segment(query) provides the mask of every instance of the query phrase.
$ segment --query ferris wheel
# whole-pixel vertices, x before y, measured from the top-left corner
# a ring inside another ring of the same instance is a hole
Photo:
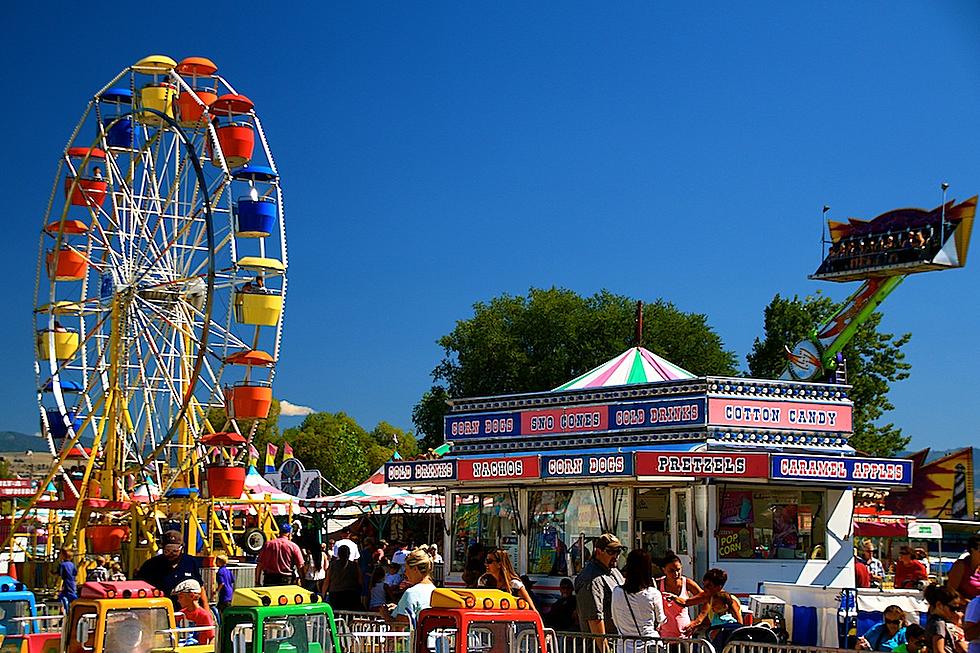
[[[216,432],[237,445],[270,411],[273,377],[280,350],[287,263],[283,202],[277,169],[252,101],[229,84],[210,60],[196,56],[179,61],[155,54],[122,71],[96,92],[76,125],[60,160],[41,229],[34,314],[37,392],[42,430],[58,463],[67,498],[127,499],[141,483],[155,486],[160,494],[199,488],[207,438]],[[69,460],[75,460],[75,474],[69,472]]]

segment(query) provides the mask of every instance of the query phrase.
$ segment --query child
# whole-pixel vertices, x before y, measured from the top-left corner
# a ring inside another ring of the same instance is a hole
[[[397,598],[401,593],[400,588],[403,578],[401,572],[401,567],[398,563],[390,562],[387,566],[388,571],[385,575],[383,580],[388,601],[393,602],[397,602]]]
[[[384,567],[379,565],[375,567],[370,580],[369,610],[373,611],[377,611],[388,602],[385,582],[386,572]]]
[[[224,612],[225,608],[231,603],[235,582],[234,576],[227,567],[228,557],[222,554],[215,557],[218,568],[216,575],[216,586],[215,595],[217,598],[219,612]]]
[[[118,560],[113,560],[110,565],[109,570],[109,581],[125,581],[128,579],[122,569],[121,564]]]
[[[730,624],[737,624],[738,621],[734,613],[733,602],[735,600],[729,592],[719,591],[710,601],[711,617],[710,626],[716,626]]]
[[[558,632],[578,631],[580,629],[578,621],[576,597],[574,595],[574,587],[572,581],[568,578],[563,578],[559,584],[560,596],[552,605],[550,611],[545,617],[546,624]]]
[[[181,613],[186,621],[193,627],[202,626],[212,626],[209,630],[196,631],[193,635],[197,643],[202,645],[210,643],[214,637],[214,620],[199,582],[193,579],[187,579],[179,583],[172,592],[177,598]]]

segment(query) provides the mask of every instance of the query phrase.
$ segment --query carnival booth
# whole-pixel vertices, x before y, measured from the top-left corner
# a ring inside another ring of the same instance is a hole
[[[730,574],[726,589],[743,595],[757,593],[762,580],[832,588],[854,588],[852,533],[852,486],[902,486],[911,483],[911,463],[905,460],[864,458],[847,444],[853,426],[849,386],[802,382],[710,377],[699,378],[641,347],[636,347],[551,392],[454,400],[445,421],[445,440],[453,442],[452,453],[438,460],[396,461],[386,464],[386,481],[395,484],[446,489],[448,585],[460,584],[468,547],[473,543],[506,548],[520,571],[529,574],[541,594],[557,593],[560,580],[578,573],[591,554],[593,537],[612,530],[625,542],[648,549],[655,559],[669,549],[680,555],[687,575],[699,579],[707,568],[722,567]]]

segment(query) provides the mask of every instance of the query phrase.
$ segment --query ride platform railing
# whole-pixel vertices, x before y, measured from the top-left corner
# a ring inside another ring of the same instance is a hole
[[[411,634],[408,624],[404,623],[386,621],[379,613],[369,612],[335,611],[335,622],[341,650],[347,653],[405,653],[410,650],[409,641]]]

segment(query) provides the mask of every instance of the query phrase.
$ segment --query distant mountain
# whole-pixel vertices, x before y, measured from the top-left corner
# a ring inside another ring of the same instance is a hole
[[[38,436],[11,431],[0,431],[0,452],[48,451],[47,441]]]

